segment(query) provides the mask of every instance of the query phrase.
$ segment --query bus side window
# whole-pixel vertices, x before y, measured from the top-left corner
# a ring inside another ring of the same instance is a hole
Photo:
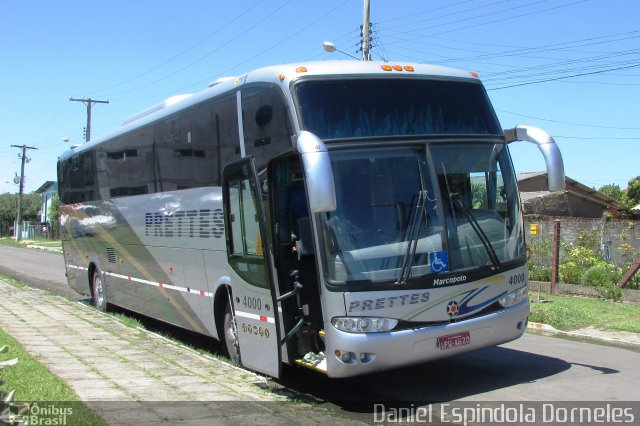
[[[258,161],[257,167],[259,171],[266,167],[267,159],[274,158],[290,151],[291,147],[291,137],[292,132],[289,117],[289,113],[281,90],[277,86],[257,85],[242,89],[242,104],[245,145],[248,155],[253,155]]]
[[[229,197],[229,224],[230,242],[229,261],[234,270],[248,283],[255,286],[267,288],[269,284],[265,262],[262,237],[260,230],[259,217],[257,205],[256,194],[249,179],[229,181],[228,185]]]

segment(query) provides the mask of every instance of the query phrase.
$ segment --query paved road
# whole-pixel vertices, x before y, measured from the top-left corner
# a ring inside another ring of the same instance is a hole
[[[284,392],[296,392],[307,394],[321,402],[350,413],[367,413],[373,402],[383,401],[421,405],[439,401],[621,401],[638,400],[637,386],[640,381],[640,371],[637,367],[638,353],[631,350],[536,335],[527,333],[523,338],[505,345],[413,367],[362,377],[340,380],[330,380],[323,376],[306,370],[286,369],[287,376],[278,382]],[[20,272],[25,275],[33,274],[39,282],[55,281],[52,277],[63,277],[61,256],[33,252],[25,250],[0,247],[2,270],[24,264],[27,268]],[[49,287],[56,288],[64,284],[58,283]],[[37,263],[39,268],[30,268]]]
[[[46,252],[33,249],[21,249],[0,245],[0,273],[11,276],[30,283],[39,288],[50,290],[76,300],[82,297],[67,285],[64,266],[64,259],[62,254]]]

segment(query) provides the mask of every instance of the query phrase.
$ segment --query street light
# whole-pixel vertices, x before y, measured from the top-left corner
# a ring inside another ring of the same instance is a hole
[[[70,149],[74,149],[80,146],[80,144],[72,144],[70,147]],[[63,137],[62,140],[65,143],[69,143],[70,141],[70,139],[66,137]]]
[[[361,60],[360,59],[350,54],[336,48],[335,44],[329,41],[325,41],[323,44],[323,47],[326,52],[332,53],[337,51],[345,55],[357,60]]]

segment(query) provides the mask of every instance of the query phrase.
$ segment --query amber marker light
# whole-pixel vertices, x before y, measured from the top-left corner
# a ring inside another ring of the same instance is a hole
[[[403,70],[402,66],[398,65],[394,65],[393,68],[394,70],[399,71],[403,71]]]
[[[308,71],[306,67],[298,67],[296,70],[297,73],[306,73]]]
[[[385,71],[391,71],[394,69],[389,65],[382,65],[381,68]]]
[[[414,72],[415,70],[413,66],[405,66],[404,69],[405,70],[409,72]]]
[[[478,73],[474,72],[469,72],[469,74],[473,77],[478,78]]]
[[[285,76],[284,74],[280,74],[279,76],[279,80],[282,82],[284,81],[286,77]]]

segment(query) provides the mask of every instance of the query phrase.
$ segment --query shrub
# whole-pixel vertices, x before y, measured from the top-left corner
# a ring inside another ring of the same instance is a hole
[[[605,266],[599,265],[594,266],[585,271],[581,278],[581,284],[589,286],[597,286],[595,287],[603,286],[615,283],[615,267],[612,268],[612,265]]]
[[[619,300],[622,298],[622,292],[621,288],[614,283],[608,283],[610,284],[599,285],[596,289],[601,296],[606,299]]]
[[[581,278],[584,272],[584,267],[583,267],[572,261],[568,261],[559,266],[559,270],[558,272],[560,281],[565,283],[576,284],[581,284]]]
[[[577,239],[577,245],[581,248],[583,248],[595,253],[599,252],[600,242],[600,234],[598,228],[592,228],[592,229],[579,232]]]
[[[551,279],[551,268],[542,266],[529,266],[529,279],[533,281],[538,281],[549,282]]]

